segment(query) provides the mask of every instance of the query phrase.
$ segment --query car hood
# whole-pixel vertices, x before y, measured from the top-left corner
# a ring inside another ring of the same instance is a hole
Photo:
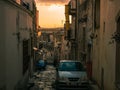
[[[87,75],[86,72],[82,71],[84,72],[78,71],[58,71],[59,77],[63,77],[70,78],[70,77],[75,78],[79,78],[83,77]]]

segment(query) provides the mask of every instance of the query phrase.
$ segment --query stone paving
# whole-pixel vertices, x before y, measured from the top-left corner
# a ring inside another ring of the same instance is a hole
[[[29,89],[27,90],[56,90],[52,87],[55,85],[56,74],[56,70],[55,67],[51,65],[47,65],[45,70],[35,72],[33,76],[29,81],[29,83],[34,83],[33,87],[32,87]]]
[[[30,85],[31,83],[31,87],[28,89],[26,90],[55,90],[54,86],[55,87],[56,74],[56,70],[55,67],[51,65],[47,65],[45,70],[40,70],[42,71],[39,70],[35,72],[32,78],[30,78],[29,83]],[[92,81],[91,84],[92,89],[90,90],[100,90],[96,84],[92,84]]]

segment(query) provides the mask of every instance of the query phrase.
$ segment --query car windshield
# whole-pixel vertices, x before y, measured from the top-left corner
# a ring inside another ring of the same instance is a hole
[[[62,62],[59,64],[59,68],[57,68],[61,71],[84,71],[85,69],[81,63],[79,62]]]

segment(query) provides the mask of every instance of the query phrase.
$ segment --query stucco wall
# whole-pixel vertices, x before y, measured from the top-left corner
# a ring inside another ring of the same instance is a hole
[[[93,72],[97,72],[98,73],[97,75],[99,76],[96,76],[96,73],[93,73],[93,75],[96,79],[100,85],[101,87],[102,76],[103,78],[104,90],[115,90],[115,64],[116,48],[116,43],[114,42],[112,42],[112,35],[116,30],[116,23],[115,19],[117,14],[120,9],[119,5],[120,1],[118,0],[101,0],[100,11],[100,29],[96,31],[98,37],[97,38],[94,42],[94,59],[92,60],[94,60],[93,64],[94,64],[93,68]],[[103,73],[103,77],[102,74],[102,68],[104,72]],[[96,42],[99,44],[95,44]]]
[[[0,63],[0,88],[4,86],[6,87],[6,90],[13,90],[19,86],[22,87],[20,84],[20,83],[24,84],[24,83],[28,77],[28,70],[23,76],[23,50],[23,46],[22,42],[25,38],[26,40],[30,39],[30,30],[32,30],[32,17],[26,10],[19,8],[19,6],[17,7],[11,3],[6,1],[0,1],[0,11],[2,11],[1,15],[0,13],[0,18],[2,21],[2,23],[0,22],[0,41],[0,52],[1,56]],[[18,34],[19,31],[19,36]]]
[[[3,54],[6,54],[6,60],[5,58],[6,62],[6,76],[7,88],[9,88],[11,90],[14,88],[10,86],[13,86],[17,83],[19,75],[18,70],[19,72],[18,61],[18,57],[17,44],[17,40],[16,35],[13,35],[13,33],[16,33],[16,11],[17,10],[13,9],[13,7],[6,5],[5,6],[5,14],[4,12],[5,20],[5,31],[6,31],[5,35],[6,33],[5,42],[6,47],[5,48],[5,53]]]
[[[5,57],[6,57],[4,53],[5,53],[5,29],[4,31],[5,27],[4,22],[5,24],[4,20],[4,16],[5,17],[3,13],[4,13],[3,3],[4,2],[0,1],[0,10],[2,13],[0,15],[0,21],[1,19],[0,23],[0,89],[5,87],[6,78],[5,75],[5,68],[6,70],[5,65]],[[2,17],[3,18],[1,18],[1,17]]]

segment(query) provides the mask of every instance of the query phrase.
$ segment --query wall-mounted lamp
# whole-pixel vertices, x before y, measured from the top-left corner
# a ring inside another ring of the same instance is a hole
[[[120,43],[120,33],[114,32],[113,36],[112,34],[112,39],[113,39],[118,43]]]
[[[90,36],[91,39],[93,39],[97,38],[97,35],[95,33],[91,33]]]

